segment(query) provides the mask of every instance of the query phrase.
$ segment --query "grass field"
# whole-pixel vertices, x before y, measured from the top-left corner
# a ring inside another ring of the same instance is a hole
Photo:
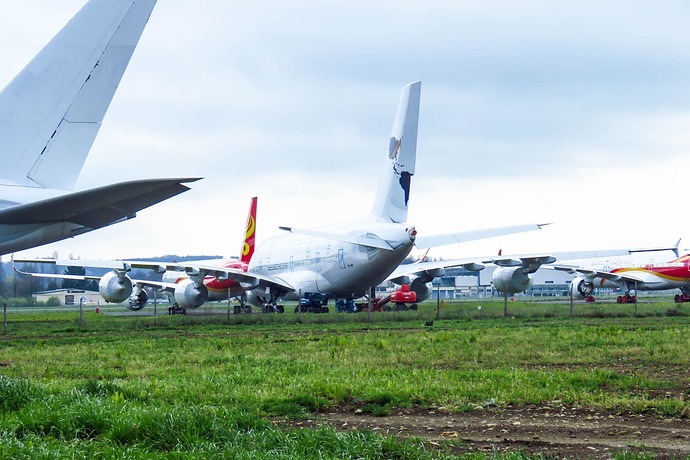
[[[385,436],[369,430],[336,430],[329,426],[301,427],[282,422],[313,418],[315,414],[338,410],[384,417],[401,409],[441,410],[449,414],[477,410],[489,404],[498,408],[559,402],[569,407],[683,420],[690,411],[686,400],[690,392],[690,306],[678,307],[668,300],[639,303],[635,317],[632,305],[575,305],[573,317],[568,302],[511,302],[508,317],[503,317],[503,302],[475,301],[443,304],[438,318],[435,303],[423,304],[418,311],[321,315],[303,314],[225,316],[223,304],[202,309],[208,315],[128,317],[87,311],[81,320],[78,311],[53,313],[12,307],[7,319],[7,332],[0,341],[0,458],[354,458],[486,458],[486,453],[463,450],[457,440],[429,444],[422,439]],[[614,453],[614,458],[648,457],[623,451]],[[499,456],[520,459],[526,454],[513,452]]]

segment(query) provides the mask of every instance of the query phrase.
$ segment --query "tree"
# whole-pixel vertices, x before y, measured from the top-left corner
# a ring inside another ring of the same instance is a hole
[[[85,279],[86,280],[72,279],[62,279],[62,289],[74,289],[94,291],[98,291],[98,284],[95,280],[91,280]],[[77,267],[71,266],[66,268],[64,272],[65,275],[71,275],[84,276],[86,273],[86,269],[83,267]]]

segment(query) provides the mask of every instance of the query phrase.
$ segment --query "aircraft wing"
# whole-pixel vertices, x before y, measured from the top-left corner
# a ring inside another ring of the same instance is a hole
[[[415,246],[420,249],[423,249],[465,242],[473,241],[523,232],[538,230],[545,226],[551,224],[528,224],[521,225],[466,231],[444,234],[424,236],[418,234],[415,241]]]
[[[157,273],[163,273],[167,271],[176,271],[183,272],[190,278],[202,280],[207,276],[212,276],[221,281],[232,280],[236,282],[246,290],[269,287],[273,289],[290,292],[294,290],[293,286],[278,278],[245,272],[240,269],[230,268],[186,262],[181,263],[171,262],[108,260],[83,260],[61,259],[14,259],[12,263],[48,264],[86,268],[101,269],[111,269],[128,271],[132,269],[140,269],[151,270]],[[37,277],[64,278],[77,277],[72,279],[101,279],[97,276],[89,276],[50,274],[24,272],[14,269],[20,273]],[[167,283],[155,281],[133,279],[132,282],[141,286],[147,286],[168,289],[175,289],[175,283]]]
[[[392,273],[388,279],[397,282],[405,282],[405,277],[410,275],[419,276],[427,275],[433,277],[443,276],[446,268],[462,267],[471,271],[478,271],[484,269],[486,264],[492,264],[504,267],[513,267],[522,266],[533,272],[542,266],[556,269],[554,265],[547,265],[559,260],[582,259],[586,258],[612,256],[629,255],[632,250],[624,249],[615,249],[613,250],[598,250],[565,252],[522,254],[499,256],[491,256],[433,261],[429,262],[420,262],[401,265]]]
[[[445,268],[461,267],[473,271],[478,271],[485,268],[484,264],[478,263],[477,259],[456,259],[449,260],[422,262],[418,262],[400,265],[387,279],[397,284],[405,284],[410,283],[409,276],[417,276],[428,277],[432,279],[435,277],[445,276]]]
[[[621,274],[607,271],[603,271],[568,265],[545,265],[544,268],[561,271],[564,271],[570,274],[579,275],[592,279],[595,278],[600,278],[612,281],[643,282],[643,280],[637,277],[627,274]]]
[[[82,226],[87,231],[135,217],[137,212],[190,189],[182,184],[198,180],[198,178],[187,179],[155,179],[124,182],[67,194],[26,204],[11,207],[0,210],[0,224],[15,225],[67,222]]]

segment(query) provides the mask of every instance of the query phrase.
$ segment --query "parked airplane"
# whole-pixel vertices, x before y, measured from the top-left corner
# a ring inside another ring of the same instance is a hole
[[[415,243],[422,247],[429,247],[540,229],[539,224],[498,228],[425,237],[418,235],[414,227],[406,222],[412,176],[415,172],[417,130],[421,81],[404,86],[390,138],[386,166],[370,216],[364,219],[308,230],[289,227],[280,227],[288,233],[266,240],[256,248],[246,272],[240,269],[214,267],[193,262],[174,265],[149,264],[159,272],[182,269],[189,277],[175,287],[175,300],[183,308],[194,308],[203,304],[209,295],[209,285],[206,281],[207,276],[236,281],[247,291],[248,301],[266,311],[282,311],[283,307],[277,304],[279,299],[296,300],[308,293],[321,293],[332,299],[361,297],[390,276],[407,256]],[[101,291],[112,297],[125,299],[124,292],[132,292],[131,281],[125,280],[127,270],[143,266],[140,262],[112,261],[88,262],[70,261],[61,264],[113,268],[118,276],[110,275],[107,283],[105,278],[100,281]],[[58,262],[46,260],[18,261],[19,262]]]
[[[532,274],[546,264],[551,264],[558,260],[567,260],[629,255],[644,250],[614,249],[608,250],[590,250],[570,252],[556,252],[552,253],[478,257],[466,259],[453,259],[434,261],[420,261],[410,264],[402,265],[395,270],[388,279],[398,285],[407,285],[416,295],[416,303],[430,298],[432,287],[431,282],[434,278],[444,276],[447,269],[461,266],[471,271],[478,271],[484,269],[486,265],[492,264],[497,266],[492,275],[492,285],[500,292],[510,295],[526,291],[533,285]],[[666,248],[648,250],[666,250]]]
[[[215,301],[239,297],[242,304],[235,307],[235,314],[245,310],[246,290],[255,284],[255,277],[242,276],[248,269],[255,247],[257,204],[257,197],[252,197],[250,204],[246,227],[239,258],[221,259],[180,263],[173,262],[121,261],[94,261],[45,259],[13,260],[14,263],[29,262],[102,269],[113,268],[103,276],[85,275],[76,275],[24,272],[14,267],[17,273],[36,277],[78,280],[97,280],[100,294],[106,302],[119,303],[128,300],[128,309],[136,311],[145,307],[149,300],[146,287],[171,292],[178,306],[171,313],[185,313],[185,308],[196,308],[208,300]],[[162,281],[131,279],[128,274],[133,269],[147,269],[163,274]],[[232,277],[227,276],[232,272]]]
[[[152,0],[90,0],[73,18],[0,93],[0,218],[0,255],[34,247],[68,238],[135,217],[138,211],[189,189],[182,184],[198,180],[194,178],[155,179],[124,182],[76,192],[72,190],[101,125],[104,116],[156,2]]]
[[[675,296],[675,303],[690,302],[690,253],[663,263],[655,263],[651,260],[645,264],[634,263],[621,259],[594,259],[573,264],[566,263],[544,267],[577,275],[572,281],[570,287],[570,292],[573,297],[583,299],[591,303],[595,300],[593,293],[594,288],[618,288],[626,293],[617,297],[617,303],[635,303],[637,290],[659,290],[680,289],[681,293]]]

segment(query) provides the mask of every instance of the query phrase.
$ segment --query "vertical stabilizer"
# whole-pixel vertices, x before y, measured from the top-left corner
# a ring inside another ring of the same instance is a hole
[[[9,84],[0,94],[0,148],[1,179],[20,185],[64,189],[72,189],[100,127],[101,123],[157,0],[90,0],[74,17]]]
[[[412,177],[415,172],[415,166],[419,111],[421,82],[415,82],[404,86],[400,99],[389,142],[388,157],[385,170],[378,189],[372,213],[374,218],[395,222],[405,222],[407,218],[408,204]]]
[[[240,260],[248,264],[249,263],[254,252],[255,247],[256,225],[257,201],[257,197],[253,197],[251,200],[243,244],[242,246]]]

